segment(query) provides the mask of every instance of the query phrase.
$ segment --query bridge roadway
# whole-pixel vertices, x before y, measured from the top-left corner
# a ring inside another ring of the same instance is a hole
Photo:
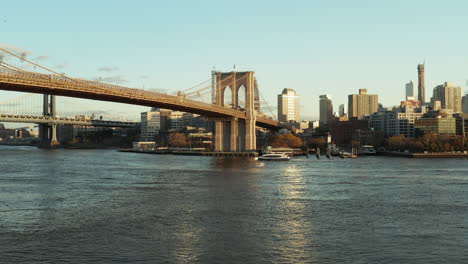
[[[124,87],[86,80],[74,79],[52,75],[27,72],[20,72],[4,69],[0,69],[0,90],[4,90],[45,94],[73,97],[114,102],[176,110],[193,113],[215,118],[231,118],[246,119],[246,112],[212,104],[187,99],[182,96],[175,96],[149,91]],[[256,126],[268,128],[276,128],[280,127],[280,123],[265,116],[256,116]]]
[[[40,116],[18,115],[12,115],[0,114],[0,122],[30,123],[41,124],[69,125],[87,126],[104,127],[110,127],[133,128],[137,127],[141,124],[137,122],[106,121],[108,120],[86,120],[74,118],[64,117]]]

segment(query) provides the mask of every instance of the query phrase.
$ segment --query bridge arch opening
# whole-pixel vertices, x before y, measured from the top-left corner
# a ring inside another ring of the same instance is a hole
[[[246,96],[246,89],[244,85],[241,85],[238,89],[238,104],[237,104],[239,108],[244,109],[245,109],[245,103],[247,99]]]
[[[234,103],[233,100],[233,92],[230,86],[226,86],[226,87],[223,92],[223,106],[230,108],[233,108]]]

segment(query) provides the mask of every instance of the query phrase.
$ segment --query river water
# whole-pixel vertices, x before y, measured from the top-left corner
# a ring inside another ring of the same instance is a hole
[[[0,263],[464,263],[468,263],[468,160],[424,160],[382,157],[363,157],[355,160],[335,158],[331,160],[299,157],[287,162],[259,162],[251,159],[123,153],[112,150],[41,150],[30,147],[0,147]]]

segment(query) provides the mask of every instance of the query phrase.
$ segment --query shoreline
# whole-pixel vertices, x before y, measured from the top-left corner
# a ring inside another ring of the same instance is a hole
[[[177,150],[155,150],[145,151],[129,149],[120,149],[117,151],[122,152],[136,153],[149,154],[163,155],[165,154],[176,155],[180,155],[203,156],[221,156],[242,157],[258,157],[258,153],[256,152],[219,152],[203,151],[199,151]]]
[[[416,158],[421,158],[425,159],[436,158],[468,158],[468,153],[460,152],[443,152],[421,153],[416,153],[400,152],[396,152],[388,151],[386,152],[378,152],[378,155],[391,157],[395,157]]]

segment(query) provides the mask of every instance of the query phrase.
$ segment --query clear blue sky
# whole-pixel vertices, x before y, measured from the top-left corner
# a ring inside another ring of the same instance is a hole
[[[87,78],[120,78],[127,81],[124,85],[149,88],[163,88],[173,91],[189,87],[209,78],[213,65],[218,70],[231,70],[234,63],[238,70],[256,70],[262,93],[271,104],[276,106],[276,95],[285,87],[295,88],[301,96],[301,114],[304,119],[318,119],[318,95],[331,94],[336,111],[340,103],[346,103],[347,95],[356,92],[360,88],[367,88],[369,92],[379,94],[381,102],[387,106],[398,104],[404,97],[404,84],[410,80],[416,80],[416,65],[426,59],[426,96],[431,95],[433,87],[446,81],[453,81],[465,89],[468,76],[468,1],[435,1],[431,0],[393,1],[361,0],[309,1],[220,1],[95,1],[45,1],[3,1],[0,11],[0,43],[31,51],[29,57],[48,56],[39,63],[53,67],[71,76]],[[10,97],[12,93],[0,92],[0,99]],[[97,70],[104,67],[115,70],[106,72]],[[137,111],[129,106],[128,111]]]

